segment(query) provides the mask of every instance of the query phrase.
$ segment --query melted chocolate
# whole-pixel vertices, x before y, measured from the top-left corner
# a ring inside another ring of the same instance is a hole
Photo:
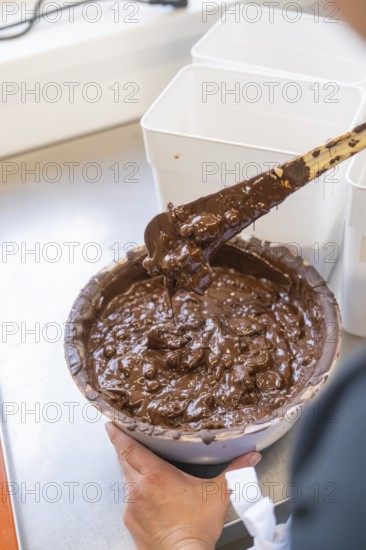
[[[246,274],[227,267],[217,267],[215,280],[203,296],[187,291],[179,291],[173,297],[174,323],[168,294],[161,277],[136,281],[123,292],[106,301],[92,321],[87,343],[92,385],[115,407],[140,422],[160,427],[191,431],[237,427],[256,422],[285,404],[301,391],[309,381],[322,351],[324,336],[324,318],[317,293],[306,280],[291,273],[284,275],[268,263],[260,262],[254,271],[249,260]]]
[[[287,163],[284,168],[276,168],[259,176],[232,186],[214,194],[199,199],[191,203],[175,208],[170,204],[167,212],[156,216],[148,225],[145,231],[145,242],[149,256],[144,262],[144,266],[152,277],[163,273],[171,295],[179,288],[190,290],[202,295],[214,279],[214,272],[209,262],[211,257],[225,242],[248,226],[309,181],[309,169],[300,158],[294,161]]]
[[[281,293],[285,304],[301,304],[299,311],[303,311],[305,323],[305,336],[293,343],[295,359],[291,365],[294,383],[287,394],[282,387],[283,396],[289,398],[284,407],[276,409],[273,414],[262,417],[253,425],[253,418],[266,412],[260,403],[238,407],[237,411],[244,421],[233,428],[219,428],[221,421],[214,412],[200,424],[207,428],[194,429],[192,424],[168,428],[152,424],[139,415],[139,411],[127,405],[125,380],[118,368],[115,382],[111,377],[103,379],[104,349],[113,330],[113,323],[108,329],[105,313],[112,301],[116,306],[118,301],[132,286],[148,279],[142,263],[146,256],[146,250],[141,248],[128,255],[128,259],[102,271],[92,278],[79,294],[73,305],[66,325],[65,352],[70,372],[82,393],[102,412],[123,430],[136,430],[142,434],[159,438],[179,439],[182,435],[185,441],[196,442],[199,437],[206,445],[215,440],[228,442],[232,438],[263,429],[270,424],[282,421],[284,415],[296,404],[306,403],[319,389],[327,378],[339,352],[341,328],[339,310],[332,292],[314,268],[293,255],[284,247],[274,247],[267,243],[254,238],[246,241],[237,238],[226,244],[212,257],[212,265],[216,267],[231,268],[261,281],[269,280],[271,288],[277,288]],[[120,336],[116,333],[116,351],[110,345],[105,352],[112,355],[107,362],[119,357],[123,335],[127,328],[125,324]],[[286,335],[286,327],[295,328],[294,317],[286,318],[284,314],[281,324],[282,336]],[[95,334],[104,320],[106,333]],[[208,368],[201,363],[201,372],[211,375]],[[156,347],[157,335],[151,334],[150,339]],[[255,316],[250,316],[251,323],[260,317],[259,310]],[[224,366],[224,376],[228,374],[234,364],[229,368]],[[154,394],[146,392],[147,401],[151,400]],[[132,331],[137,339],[138,333],[136,325]],[[210,429],[210,419],[213,425],[219,429]],[[178,370],[171,373],[178,378]],[[100,374],[102,386],[97,382]],[[237,316],[234,311],[228,318]],[[94,342],[89,338],[94,332]],[[240,342],[244,336],[238,333]],[[258,335],[257,343],[262,343]],[[105,388],[115,387],[114,391]],[[198,299],[195,293],[192,299]],[[168,315],[167,324],[171,323]],[[220,320],[224,321],[220,313]]]

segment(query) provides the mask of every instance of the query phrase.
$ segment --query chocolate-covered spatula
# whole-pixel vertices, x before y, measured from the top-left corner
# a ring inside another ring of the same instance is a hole
[[[366,147],[366,123],[362,123],[352,131],[338,137],[313,150],[265,173],[184,205],[176,207],[169,205],[167,212],[158,215],[151,220],[145,230],[145,242],[148,252],[144,265],[151,275],[164,274],[171,295],[176,289],[183,288],[202,294],[212,281],[213,271],[209,264],[210,257],[222,244],[286,199],[291,194],[331,168],[349,158]]]

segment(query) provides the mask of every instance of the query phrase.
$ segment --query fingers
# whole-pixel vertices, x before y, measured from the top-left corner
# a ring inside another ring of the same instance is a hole
[[[139,472],[133,467],[132,467],[126,460],[122,461],[119,455],[118,458],[124,477],[124,481],[131,482],[138,482],[141,477]]]
[[[112,422],[108,422],[105,427],[111,441],[115,447],[119,459],[122,467],[127,478],[131,479],[137,474],[143,475],[150,474],[154,471],[158,472],[169,467],[173,468],[163,460],[132,438],[128,436],[118,428]],[[246,467],[253,467],[258,464],[262,457],[258,452],[250,452],[235,459],[225,470],[219,477],[223,477],[226,472]]]
[[[132,472],[131,468],[140,474],[145,475],[153,470],[160,470],[165,466],[165,462],[153,453],[132,438],[128,436],[118,428],[111,422],[108,422],[105,426],[109,437],[114,446],[123,469],[127,477],[131,477]]]
[[[224,474],[227,472],[235,470],[246,467],[253,467],[257,465],[260,461],[262,457],[259,452],[252,452],[241,456],[237,458],[227,467],[223,473]]]

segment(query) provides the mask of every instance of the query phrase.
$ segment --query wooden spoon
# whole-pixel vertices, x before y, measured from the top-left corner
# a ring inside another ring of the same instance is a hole
[[[177,288],[184,288],[202,294],[212,281],[213,271],[209,264],[210,257],[229,239],[286,199],[291,194],[328,170],[366,148],[366,122],[348,132],[272,170],[181,206],[175,207],[169,203],[167,212],[157,215],[150,221],[145,230],[145,242],[149,257],[143,262],[150,275],[164,274],[171,295]]]

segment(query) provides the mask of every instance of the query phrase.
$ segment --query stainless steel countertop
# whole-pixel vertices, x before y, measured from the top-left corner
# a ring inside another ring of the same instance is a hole
[[[14,484],[16,508],[24,548],[34,550],[133,549],[134,545],[120,518],[125,494],[120,488],[122,478],[114,451],[104,431],[104,419],[96,415],[73,383],[66,368],[63,353],[63,327],[73,301],[79,290],[98,269],[124,255],[127,248],[142,243],[145,224],[158,211],[151,171],[146,162],[139,125],[133,124],[5,160],[7,173],[18,171],[0,184],[0,230],[8,256],[3,247],[0,292],[2,340],[0,370],[1,378],[2,417],[5,441],[10,459],[10,476]],[[274,501],[280,503],[286,495],[287,474],[295,428],[265,452],[257,471],[265,494],[274,488]],[[341,353],[346,356],[364,340],[346,335]],[[225,530],[230,530],[236,514],[229,512]],[[34,176],[25,172],[31,168],[40,174],[40,183],[34,183]],[[91,182],[98,172],[100,181]],[[35,255],[26,251],[36,249]],[[87,165],[97,162],[100,166]]]

